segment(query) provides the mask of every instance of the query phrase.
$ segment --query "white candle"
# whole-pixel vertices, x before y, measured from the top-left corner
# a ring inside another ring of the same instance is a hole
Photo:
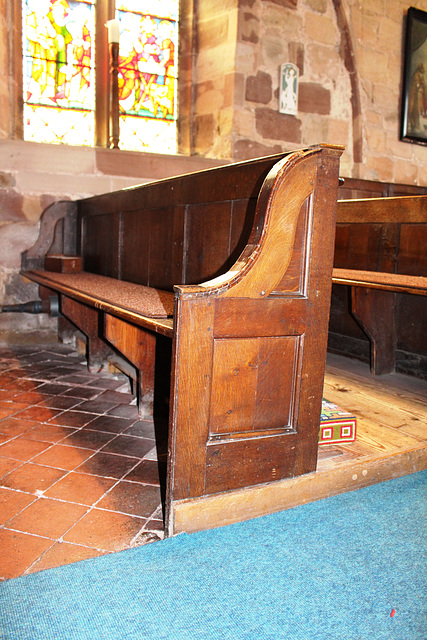
[[[108,42],[111,43],[119,43],[119,37],[120,33],[119,26],[119,22],[116,18],[111,20],[107,21],[106,25],[108,29]]]

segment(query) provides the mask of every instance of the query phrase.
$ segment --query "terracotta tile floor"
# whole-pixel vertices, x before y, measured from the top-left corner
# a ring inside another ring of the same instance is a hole
[[[102,373],[93,375],[88,373],[83,358],[71,348],[63,345],[0,348],[0,576],[2,580],[150,542],[163,537],[163,524],[158,456],[153,422],[139,420],[127,378],[121,374]]]

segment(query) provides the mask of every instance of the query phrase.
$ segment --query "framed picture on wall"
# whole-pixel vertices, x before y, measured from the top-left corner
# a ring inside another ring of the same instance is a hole
[[[403,77],[403,88],[400,138],[404,141],[427,145],[427,12],[410,7],[408,10],[406,28]]]

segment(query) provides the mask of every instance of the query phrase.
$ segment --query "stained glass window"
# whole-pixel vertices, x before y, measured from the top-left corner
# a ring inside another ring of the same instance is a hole
[[[120,148],[139,150],[143,149],[166,153],[176,153],[176,77],[177,25],[177,1],[161,0],[157,2],[142,0],[129,0],[117,3],[120,27],[119,78],[120,132]]]
[[[23,66],[24,138],[28,140],[79,145],[93,145],[95,124],[95,62],[94,56],[96,0],[23,0]],[[116,16],[120,23],[119,78],[120,130],[120,148],[167,153],[176,153],[176,109],[178,0],[116,0]],[[108,50],[103,60],[96,60],[97,65],[109,65]]]
[[[94,2],[86,0],[23,0],[23,7],[24,139],[41,142],[64,143],[78,145],[92,145],[94,134],[94,69],[93,48],[95,18],[94,13]]]

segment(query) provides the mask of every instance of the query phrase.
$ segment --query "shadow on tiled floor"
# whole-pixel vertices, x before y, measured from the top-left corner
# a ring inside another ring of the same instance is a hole
[[[153,422],[139,421],[126,376],[104,373],[93,375],[87,372],[83,358],[70,348],[63,345],[0,348],[0,549],[0,579],[7,579],[40,570],[144,544],[163,537],[163,524],[158,456]]]

